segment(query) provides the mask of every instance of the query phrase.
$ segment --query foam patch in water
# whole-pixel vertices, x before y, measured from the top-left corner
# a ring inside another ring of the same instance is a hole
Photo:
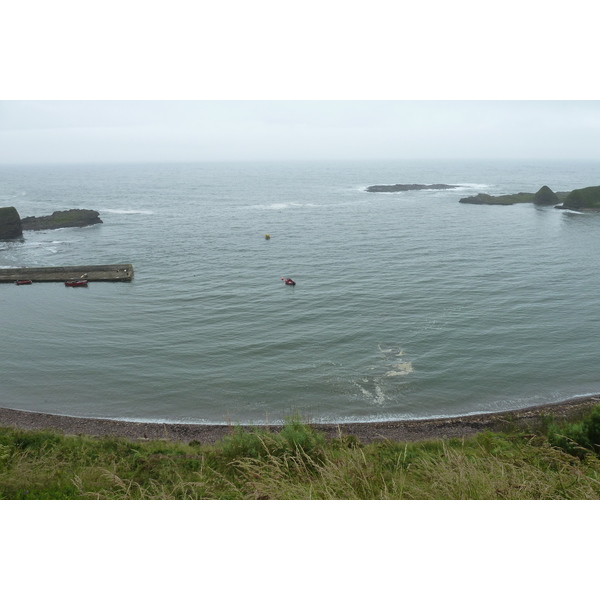
[[[391,370],[385,373],[386,377],[390,377],[403,376],[407,375],[413,372],[412,362],[402,362],[396,363],[391,365],[394,370]]]
[[[117,209],[102,209],[100,212],[116,214],[121,214],[125,215],[132,214],[151,215],[155,213],[149,210]]]
[[[372,404],[381,405],[385,404],[387,398],[380,385],[377,379],[373,379],[373,391],[368,390],[359,384],[358,383],[354,384],[360,389],[362,393]],[[368,383],[369,380],[363,379],[363,382]]]

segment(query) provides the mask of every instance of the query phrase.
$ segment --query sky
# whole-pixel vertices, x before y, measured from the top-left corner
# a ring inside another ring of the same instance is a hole
[[[264,0],[205,3],[171,0],[168,5],[130,0],[95,2],[22,0],[4,7],[0,54],[5,57],[0,85],[0,164],[288,160],[525,159],[600,159],[600,86],[596,74],[596,16],[588,0],[572,0],[568,9],[526,0],[492,2],[425,0],[411,5],[379,0],[348,4],[331,0],[306,0],[301,4]]]
[[[405,100],[79,100],[2,100],[0,104],[0,164],[235,161],[306,160],[493,159],[600,159],[600,101],[590,100],[581,101]]]

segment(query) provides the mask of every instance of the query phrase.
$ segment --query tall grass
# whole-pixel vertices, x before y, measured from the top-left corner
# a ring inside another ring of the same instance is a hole
[[[560,448],[568,453],[581,458],[592,452],[600,455],[600,405],[596,405],[588,413],[578,420],[571,422],[567,421],[557,422],[551,417],[546,418],[544,425],[544,431],[550,443],[554,446]]]
[[[409,443],[383,441],[362,446],[355,438],[341,435],[330,440],[298,418],[289,418],[280,432],[234,428],[231,434],[214,446],[157,441],[131,441],[114,438],[94,438],[86,436],[63,436],[56,433],[0,429],[0,499],[447,499],[600,499],[600,461],[596,453],[600,419],[600,408],[572,424],[547,421],[541,432],[482,433],[472,438]]]

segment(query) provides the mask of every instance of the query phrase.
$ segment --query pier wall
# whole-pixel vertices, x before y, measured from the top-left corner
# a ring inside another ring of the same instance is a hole
[[[62,282],[73,279],[86,279],[90,281],[131,281],[134,273],[132,264],[114,264],[112,265],[93,265],[50,267],[28,267],[0,269],[0,283],[11,283],[21,280],[30,280],[34,282]]]

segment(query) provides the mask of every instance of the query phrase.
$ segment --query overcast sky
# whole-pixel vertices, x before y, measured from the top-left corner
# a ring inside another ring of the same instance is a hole
[[[0,164],[179,161],[357,159],[600,159],[600,101],[216,101],[10,101],[0,101]]]
[[[579,0],[571,0],[572,10],[521,0],[482,4],[473,0],[429,0],[399,5],[391,0],[372,0],[367,4],[324,0],[306,0],[300,4],[265,0],[200,3],[189,0],[171,0],[170,4],[115,0],[96,2],[24,0],[7,4],[0,53],[5,57],[0,85],[0,164],[117,162],[350,159],[600,159],[600,89],[597,82],[596,13]]]

